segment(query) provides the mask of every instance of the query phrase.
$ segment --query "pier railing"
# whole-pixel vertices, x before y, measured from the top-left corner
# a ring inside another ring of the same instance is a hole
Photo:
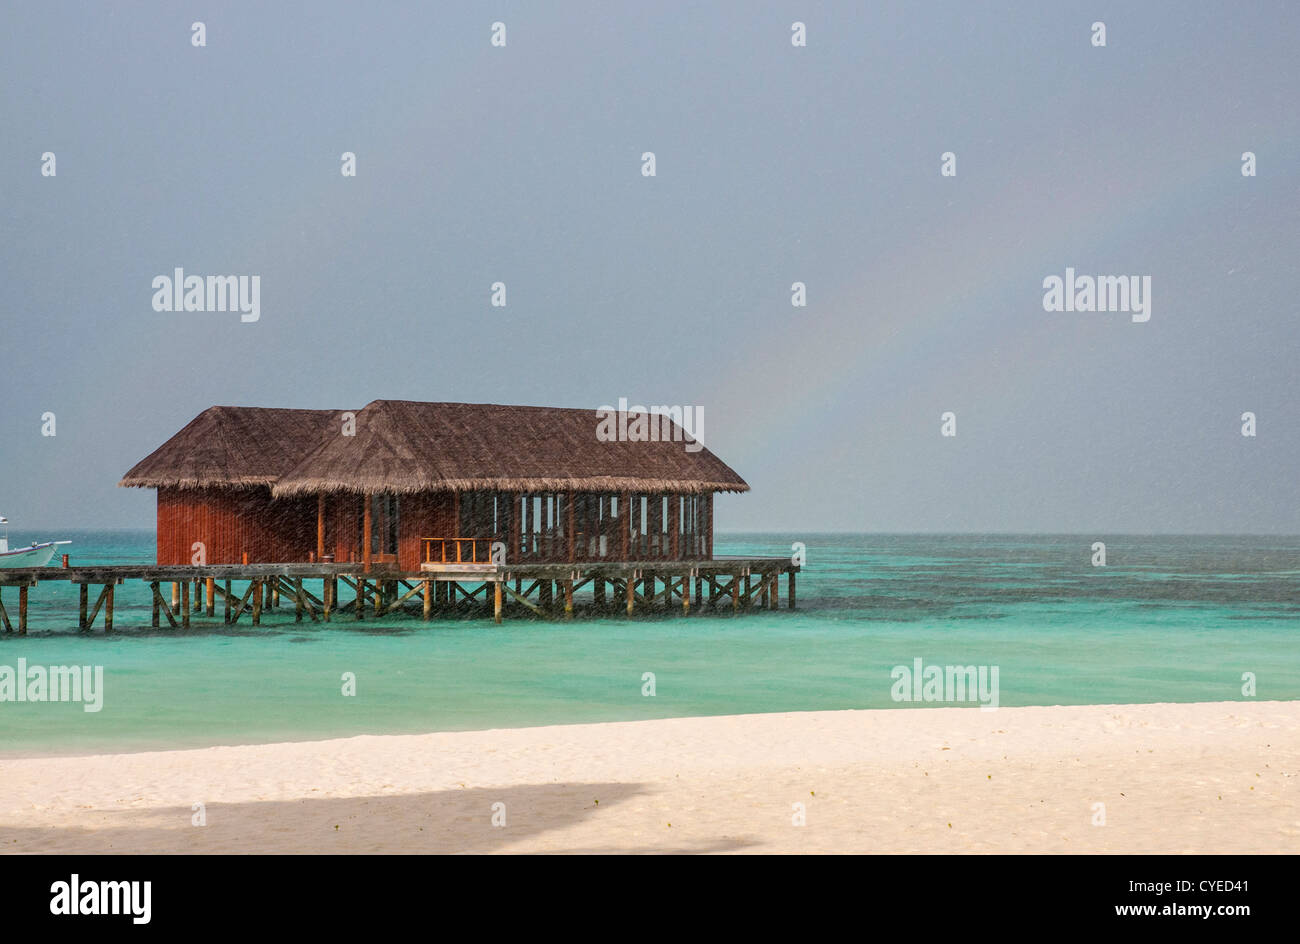
[[[421,538],[424,549],[424,563],[491,563],[492,538]]]

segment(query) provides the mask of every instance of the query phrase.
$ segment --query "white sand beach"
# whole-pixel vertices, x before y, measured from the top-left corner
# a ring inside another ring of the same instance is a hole
[[[784,713],[345,739],[99,756],[0,758],[0,848],[9,853],[376,852],[751,852],[1300,853],[1300,701],[978,709],[960,708]],[[497,803],[504,804],[505,826],[492,825]],[[201,802],[207,825],[191,824]],[[797,804],[803,804],[804,826],[794,825]],[[1095,825],[1099,803],[1104,805],[1104,825]]]

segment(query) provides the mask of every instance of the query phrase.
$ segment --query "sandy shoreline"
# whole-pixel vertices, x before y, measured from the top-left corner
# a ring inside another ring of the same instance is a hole
[[[968,708],[785,713],[392,736],[95,756],[0,758],[0,850],[7,852],[1110,852],[1300,853],[1300,702],[1219,703],[1007,708],[988,713]],[[505,826],[493,826],[494,804],[504,804]],[[207,825],[193,826],[195,803],[202,803]],[[1094,825],[1098,803],[1104,804],[1105,825]],[[795,826],[796,804],[803,804],[804,826]]]

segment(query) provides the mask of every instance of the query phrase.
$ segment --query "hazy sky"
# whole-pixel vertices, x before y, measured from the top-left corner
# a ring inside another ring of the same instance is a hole
[[[210,404],[356,409],[376,397],[595,407],[618,400],[703,407],[706,443],[752,484],[751,494],[719,499],[720,529],[1300,533],[1300,262],[1300,5],[1293,3],[879,3],[539,4],[251,4],[222,3],[10,6],[0,29],[0,349],[3,353],[0,511],[24,527],[150,527],[154,493],[114,487],[126,470]],[[1081,274],[1151,276],[1151,321],[1138,325],[1125,313],[1044,312],[1042,280],[1070,266]],[[260,275],[261,316],[153,311],[151,280],[178,267],[193,275]],[[507,308],[488,304],[492,282],[507,283]],[[791,307],[792,282],[807,283],[807,308]],[[1242,412],[1258,414],[1258,436],[1241,436]],[[340,175],[342,152],[357,154],[357,177]],[[791,46],[793,21],[807,23],[807,47]],[[940,176],[942,152],[955,152],[957,177]],[[1258,176],[1242,176],[1242,152],[1256,152]],[[206,48],[190,45],[193,21],[206,23]],[[957,436],[939,435],[943,412],[956,413]],[[492,22],[506,23],[506,47],[490,45]],[[1092,46],[1090,25],[1106,22],[1106,47]],[[57,176],[41,176],[42,153],[55,152]],[[644,151],[655,152],[657,176],[641,175]],[[56,437],[40,435],[45,412],[56,414]]]

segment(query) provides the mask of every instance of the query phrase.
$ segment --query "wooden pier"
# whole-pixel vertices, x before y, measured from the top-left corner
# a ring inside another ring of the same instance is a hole
[[[780,577],[787,577],[786,606],[794,608],[798,567],[787,558],[725,557],[711,560],[577,563],[425,563],[419,571],[386,570],[374,563],[368,572],[357,563],[222,564],[205,566],[91,565],[0,570],[0,623],[6,633],[27,634],[29,596],[40,584],[61,581],[79,586],[78,629],[89,632],[99,620],[105,632],[114,630],[115,588],[131,580],[147,583],[152,597],[151,626],[183,629],[199,618],[216,619],[218,607],[224,625],[237,625],[246,617],[252,625],[260,625],[263,612],[292,605],[296,622],[390,618],[402,613],[427,619],[450,618],[524,616],[546,619],[573,618],[576,609],[599,615],[659,612],[732,611],[755,608],[776,609],[780,604]],[[17,590],[16,626],[7,608],[6,595]]]

